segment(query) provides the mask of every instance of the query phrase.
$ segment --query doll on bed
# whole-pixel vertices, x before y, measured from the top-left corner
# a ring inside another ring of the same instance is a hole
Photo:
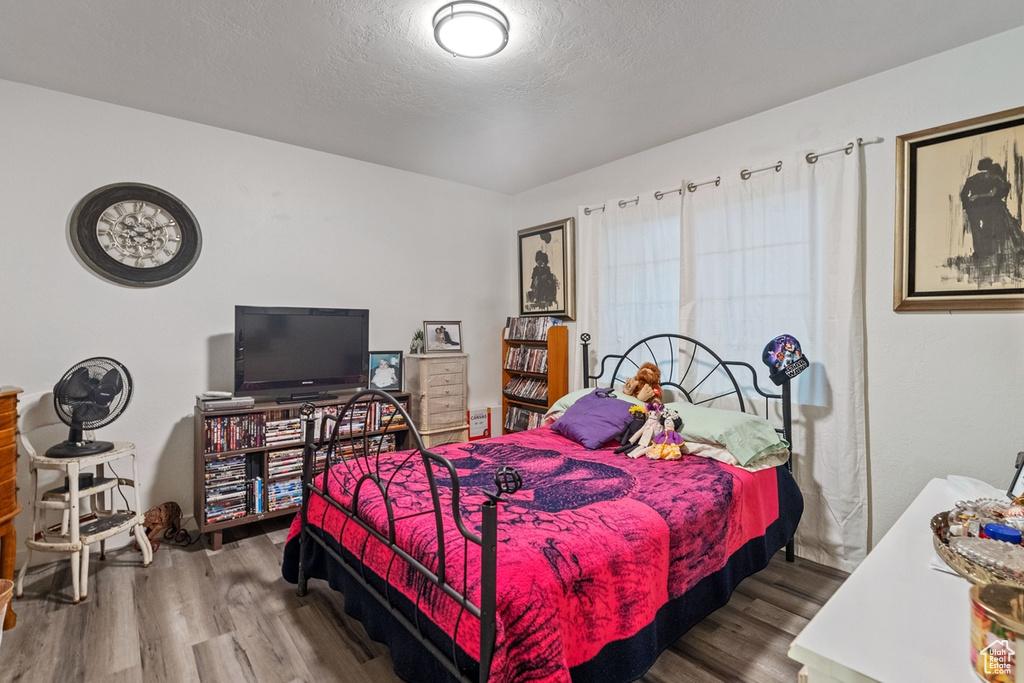
[[[632,458],[638,458],[647,453],[654,437],[663,428],[658,418],[663,407],[662,404],[647,403],[647,418],[640,429],[636,431],[625,443],[613,452],[618,453],[625,453]]]
[[[647,452],[647,457],[651,459],[674,460],[681,460],[683,440],[677,430],[682,428],[683,422],[677,411],[667,408],[661,412],[659,419],[663,430],[652,437],[652,443]]]

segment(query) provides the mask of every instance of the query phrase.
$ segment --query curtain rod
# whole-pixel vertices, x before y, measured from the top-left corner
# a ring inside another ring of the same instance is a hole
[[[868,139],[858,137],[855,142],[851,142],[846,145],[817,152],[810,152],[805,155],[805,160],[810,164],[816,163],[819,157],[842,151],[847,155],[851,154],[855,146],[864,146],[883,142],[883,138],[879,137]],[[682,194],[684,190],[691,192],[695,192],[697,188],[704,185],[713,184],[717,187],[721,181],[721,175],[716,178],[697,183],[690,182],[670,190],[658,191],[654,193],[656,199],[661,200],[664,196],[675,193]],[[770,170],[780,171],[784,163],[780,160],[776,164],[756,169],[743,169],[740,173],[741,178],[745,180],[750,178],[755,173]],[[604,205],[594,208],[593,210],[604,210]],[[585,214],[590,215],[590,207],[584,209]]]

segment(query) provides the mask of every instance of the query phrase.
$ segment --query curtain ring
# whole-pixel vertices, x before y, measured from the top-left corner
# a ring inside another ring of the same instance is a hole
[[[639,199],[639,195],[637,197],[631,200],[619,200],[618,203],[619,208],[622,209],[626,208],[627,205],[631,203],[638,203]]]
[[[718,176],[714,182],[714,183],[716,187],[720,186],[721,180],[721,176]]]
[[[812,152],[810,152],[805,155],[805,160],[810,164],[814,164],[819,159],[818,155]]]
[[[855,146],[855,142],[851,142],[846,146],[845,151],[845,155],[850,155],[852,152]]]
[[[696,191],[697,187],[697,185],[692,182],[689,182],[686,187],[687,190],[692,193]]]
[[[661,191],[656,191],[654,194],[655,199],[660,201],[665,196],[663,192]]]
[[[752,172],[746,169],[742,169],[744,170],[741,170],[740,175],[741,179],[746,180],[750,178],[752,174]]]
[[[776,172],[780,172],[783,166],[783,163],[780,159],[774,167]]]
[[[605,209],[605,205],[601,205],[600,207],[593,208],[589,207],[585,207],[584,210],[584,214],[589,216],[594,211],[598,210],[604,211]]]

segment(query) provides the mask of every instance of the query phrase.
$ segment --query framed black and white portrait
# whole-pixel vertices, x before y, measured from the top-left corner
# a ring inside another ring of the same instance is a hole
[[[1024,107],[897,136],[897,197],[894,290],[894,311],[1024,309],[1024,232],[1022,228],[1022,196],[1024,192]]]
[[[543,315],[571,320],[575,319],[575,268],[574,219],[570,218],[518,231],[519,281],[519,316]]]
[[[402,391],[402,361],[403,353],[400,349],[396,351],[370,351],[370,377],[369,388],[392,392]]]
[[[426,353],[453,352],[459,352],[463,351],[461,335],[461,321],[423,321],[423,331]]]

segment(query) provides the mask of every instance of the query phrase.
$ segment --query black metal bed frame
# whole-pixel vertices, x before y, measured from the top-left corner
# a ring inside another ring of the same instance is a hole
[[[300,411],[305,428],[300,544],[307,540],[317,543],[429,651],[457,679],[466,683],[475,683],[458,665],[457,636],[463,615],[468,612],[480,621],[479,683],[487,682],[494,650],[496,632],[497,504],[503,501],[502,495],[515,493],[522,484],[518,474],[512,467],[501,467],[495,474],[496,493],[484,492],[487,498],[482,507],[481,533],[477,535],[465,527],[461,513],[459,479],[454,465],[447,459],[426,449],[408,413],[394,397],[380,390],[368,389],[355,394],[337,415],[324,415],[321,420],[319,443],[315,438],[314,405],[305,403]],[[396,557],[400,557],[431,584],[454,600],[460,607],[450,655],[442,651],[424,633],[418,617],[423,591],[419,591],[413,622],[395,604],[391,590],[385,590],[383,596],[367,579],[363,561],[368,543],[364,543],[359,558],[349,561],[328,543],[325,531],[308,524],[309,497],[315,494],[345,516],[340,538],[349,522],[356,524],[392,552],[389,573]],[[353,407],[370,400],[393,405],[394,413],[382,425],[383,431],[400,424],[408,426],[411,450],[386,478],[380,472],[382,440],[373,445],[365,417],[357,421]],[[430,487],[432,510],[398,516],[388,490],[400,468],[422,464]],[[396,543],[396,521],[433,514],[437,533],[437,571],[429,568]],[[451,515],[464,546],[462,577],[463,593],[451,584],[446,552],[446,532],[434,467],[444,470],[451,482]],[[371,486],[381,494],[387,513],[389,530],[385,536],[359,515],[358,501],[364,486]],[[480,605],[473,603],[466,593],[470,543],[481,549]],[[347,507],[329,495],[328,477],[339,483],[352,498],[351,507]],[[314,478],[316,454],[326,448],[322,483],[319,487]],[[333,470],[334,465],[343,465],[355,482],[351,490]],[[297,594],[306,596],[308,580],[300,560]]]
[[[663,367],[660,383],[663,390],[667,387],[676,390],[691,404],[700,405],[717,401],[733,396],[737,400],[740,412],[747,412],[743,393],[731,368],[744,368],[750,372],[753,388],[765,401],[766,417],[770,400],[780,400],[782,413],[782,426],[775,429],[790,444],[786,467],[791,473],[793,445],[790,378],[785,378],[779,394],[766,392],[759,386],[756,372],[753,366],[743,361],[726,361],[700,341],[681,334],[667,333],[649,336],[637,342],[622,354],[608,354],[602,357],[597,374],[590,374],[589,348],[591,335],[584,332],[580,337],[582,348],[582,370],[584,386],[589,389],[591,380],[596,381],[603,377],[606,363],[617,358],[608,383],[611,388],[636,374],[646,354],[652,359],[659,359],[657,351],[664,347],[667,352],[662,358],[670,363],[667,377]],[[722,393],[700,398],[698,391],[716,372],[725,377],[732,388]],[[692,383],[686,383],[702,352],[712,361],[711,367],[698,379],[699,374],[695,374]],[[786,546],[786,561],[795,562],[795,543],[791,539]],[[628,369],[628,375],[620,374],[625,364]],[[682,373],[676,378],[677,367]],[[682,369],[684,359],[687,367]]]
[[[496,493],[484,492],[480,535],[466,528],[462,518],[459,477],[451,461],[425,448],[419,433],[405,409],[391,394],[368,388],[352,396],[338,415],[324,415],[320,423],[320,439],[315,439],[314,405],[305,403],[301,408],[305,438],[302,490],[300,545],[308,541],[316,543],[457,679],[466,683],[485,683],[489,677],[494,652],[496,632],[497,507],[503,495],[515,493],[522,484],[519,474],[511,467],[502,467],[495,474]],[[735,394],[741,412],[746,412],[745,400],[731,368],[744,367],[750,371],[754,388],[767,402],[772,399],[782,400],[783,426],[778,431],[792,444],[789,380],[782,385],[782,394],[767,393],[758,386],[755,368],[743,361],[724,361],[700,341],[678,334],[655,335],[639,341],[624,353],[604,356],[597,376],[589,373],[589,334],[582,334],[584,386],[602,377],[606,361],[618,359],[611,376],[614,386],[624,365],[640,368],[633,352],[646,351],[653,357],[658,342],[669,344],[670,370],[666,378],[663,370],[662,386],[678,390],[691,403],[700,388],[712,373],[723,370],[734,390],[695,402],[699,405]],[[308,524],[309,501],[312,495],[320,496],[326,504],[345,515],[339,538],[343,538],[348,524],[354,523],[392,552],[387,572],[399,557],[426,579],[417,597],[412,620],[399,608],[385,576],[385,591],[378,590],[368,579],[363,561],[368,543],[363,544],[359,557],[346,558],[343,545],[336,551],[324,530]],[[394,413],[382,426],[384,430],[397,425],[399,416],[408,427],[407,453],[391,473],[382,475],[380,458],[383,440],[373,443],[364,418],[355,419],[355,405],[374,400],[394,407]],[[443,652],[424,632],[419,617],[419,605],[429,584],[453,599],[459,607],[450,653]],[[437,533],[437,570],[429,568],[396,543],[396,522],[413,517],[433,514]],[[398,470],[423,464],[433,504],[430,510],[399,515],[388,492]],[[463,542],[462,592],[452,584],[445,549],[448,541],[435,469],[444,473],[451,480],[451,515],[458,533],[454,540]],[[479,668],[476,677],[458,664],[458,628],[466,611],[480,621]],[[386,535],[358,515],[358,500],[366,485],[381,494],[388,515]],[[470,546],[479,546],[481,554],[480,599],[477,605],[468,598],[467,564]],[[704,377],[692,384],[686,384],[698,348],[714,360],[714,366]],[[350,508],[328,495],[328,477],[341,484],[352,500]],[[300,549],[297,594],[306,596],[308,577],[300,560],[304,555]],[[317,483],[314,470],[318,451],[325,454],[323,478]],[[350,489],[333,469],[342,464],[355,482]],[[675,378],[676,361],[689,355],[689,362],[679,378]],[[793,562],[793,541],[786,546],[786,560]],[[791,456],[786,465],[792,470]]]

